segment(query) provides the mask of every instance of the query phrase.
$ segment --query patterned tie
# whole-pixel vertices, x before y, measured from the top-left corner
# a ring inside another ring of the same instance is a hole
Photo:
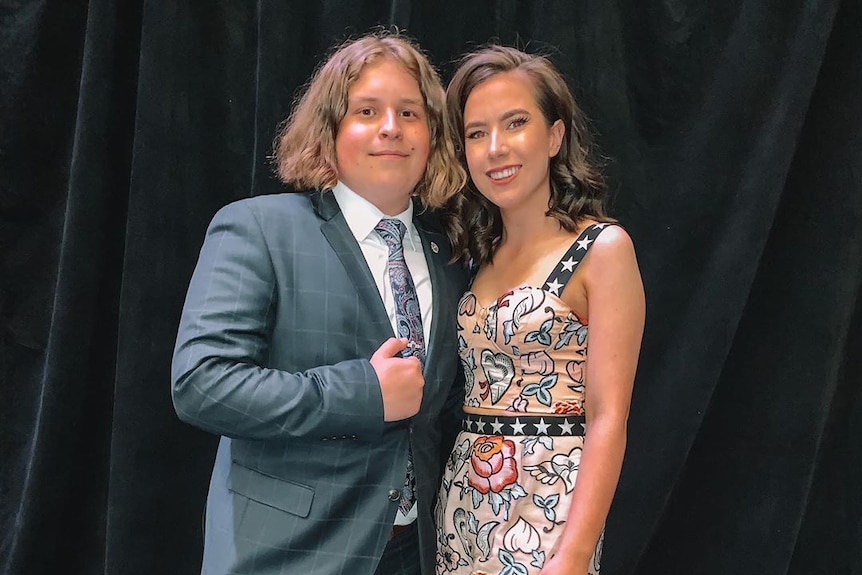
[[[415,287],[404,257],[403,238],[406,232],[406,226],[400,219],[383,218],[374,229],[388,246],[389,252],[388,263],[389,277],[395,303],[395,312],[397,337],[408,339],[408,347],[402,352],[402,356],[417,356],[424,365],[425,355],[424,337],[419,302]],[[415,502],[414,488],[415,484],[412,450],[408,450],[407,475],[400,499],[400,510],[406,515]]]

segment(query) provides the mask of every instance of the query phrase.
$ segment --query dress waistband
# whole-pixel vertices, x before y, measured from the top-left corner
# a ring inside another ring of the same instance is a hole
[[[585,416],[579,415],[557,416],[553,415],[545,416],[520,415],[516,416],[482,415],[471,413],[464,413],[462,431],[490,435],[513,436],[585,436]]]

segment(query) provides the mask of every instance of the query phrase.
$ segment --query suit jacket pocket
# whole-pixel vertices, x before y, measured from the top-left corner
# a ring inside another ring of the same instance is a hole
[[[275,477],[255,470],[233,461],[231,467],[231,475],[229,485],[230,490],[257,502],[303,518],[309,515],[314,493],[313,488],[284,479]]]

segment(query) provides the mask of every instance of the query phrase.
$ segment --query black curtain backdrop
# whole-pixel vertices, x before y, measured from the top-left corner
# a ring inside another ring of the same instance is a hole
[[[238,198],[281,191],[268,162],[272,139],[294,96],[332,43],[379,25],[397,25],[419,39],[448,80],[457,54],[493,39],[551,53],[593,121],[615,195],[614,211],[635,238],[648,298],[647,326],[633,403],[625,468],[606,530],[605,575],[862,574],[862,57],[862,3],[858,0],[675,0],[293,1],[283,0],[182,2],[1,0],[0,5],[0,473],[0,574],[194,574],[201,564],[201,514],[217,439],[178,422],[169,398],[169,365],[181,306],[207,223],[218,207]]]

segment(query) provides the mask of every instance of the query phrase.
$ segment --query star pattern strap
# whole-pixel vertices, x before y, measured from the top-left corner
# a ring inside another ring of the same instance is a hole
[[[547,416],[529,415],[518,415],[492,416],[468,413],[464,415],[462,422],[462,431],[488,435],[515,436],[566,436],[584,436],[586,429],[586,419],[584,415],[570,415],[564,416],[551,415]]]
[[[602,223],[590,225],[584,230],[567,251],[543,284],[545,290],[559,297],[583,260],[595,239],[608,226],[614,224]]]

